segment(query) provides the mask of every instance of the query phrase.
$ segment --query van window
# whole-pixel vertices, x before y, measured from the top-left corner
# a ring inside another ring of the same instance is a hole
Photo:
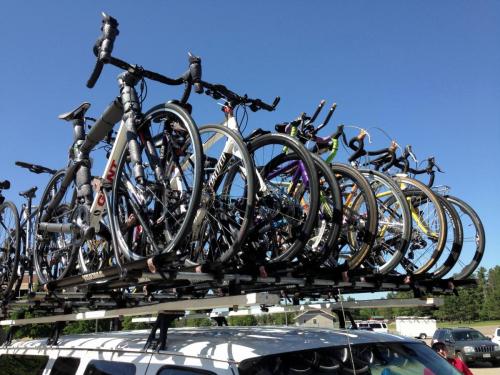
[[[55,362],[49,375],[74,375],[76,372],[80,363],[80,358],[64,357],[58,357]]]
[[[134,364],[122,362],[115,362],[100,360],[92,360],[88,365],[83,375],[135,375],[135,370],[136,368]]]
[[[369,325],[370,327],[375,329],[382,328],[382,325],[379,323],[370,323]]]
[[[215,375],[215,373],[208,371],[195,369],[184,367],[168,366],[170,367],[164,367],[160,369],[157,373],[157,375],[198,375],[202,374],[211,375]]]
[[[41,375],[48,361],[48,356],[19,355],[0,355],[0,367],[2,375],[16,375],[20,374],[27,375]]]

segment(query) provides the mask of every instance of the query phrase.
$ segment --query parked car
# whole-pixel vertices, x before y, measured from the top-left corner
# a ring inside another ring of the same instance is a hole
[[[500,348],[499,344],[493,342],[487,337],[477,330],[470,328],[439,328],[434,334],[432,342],[441,342],[446,345],[449,353],[454,354],[459,358],[466,363],[475,362],[490,362],[496,365],[500,365]]]
[[[45,340],[18,341],[0,349],[0,367],[2,375],[60,374],[69,375],[107,374],[132,375],[197,375],[304,374],[331,373],[339,375],[358,373],[386,374],[425,374],[456,375],[454,368],[425,344],[417,340],[373,332],[291,327],[210,327],[169,329],[166,350],[162,351],[143,350],[149,331],[137,331],[111,332],[61,337],[58,346],[48,346]]]
[[[492,341],[497,344],[500,345],[500,328],[496,328],[493,336]]]

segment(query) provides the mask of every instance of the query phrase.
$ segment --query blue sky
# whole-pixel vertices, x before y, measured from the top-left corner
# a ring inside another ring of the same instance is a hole
[[[419,159],[433,154],[446,172],[437,182],[452,186],[452,193],[468,201],[477,211],[485,224],[488,245],[482,265],[489,268],[500,263],[497,253],[500,241],[498,151],[500,136],[500,3],[493,1],[450,1],[430,2],[404,1],[282,1],[225,2],[221,1],[149,1],[23,2],[8,0],[1,3],[0,39],[1,43],[0,70],[3,74],[0,95],[1,132],[0,177],[13,181],[12,190],[5,194],[20,203],[15,192],[37,184],[42,187],[47,178],[32,175],[14,166],[14,160],[30,161],[56,168],[65,166],[71,139],[71,125],[56,119],[58,114],[72,109],[83,101],[91,101],[90,115],[97,116],[118,93],[115,68],[107,66],[95,88],[89,91],[85,85],[94,64],[92,47],[100,29],[100,11],[106,11],[121,22],[114,55],[170,76],[178,76],[187,68],[187,51],[203,57],[204,81],[223,83],[238,92],[270,101],[278,94],[282,99],[276,112],[251,114],[248,129],[259,127],[272,129],[275,123],[295,118],[302,110],[312,112],[320,99],[339,103],[331,126],[340,122],[365,127],[380,127],[402,144],[411,143]],[[193,115],[198,124],[218,122],[222,115],[217,104],[207,96],[196,95],[191,98],[195,109]],[[180,89],[150,83],[146,107],[180,96]],[[387,137],[373,130],[374,148],[388,144]]]

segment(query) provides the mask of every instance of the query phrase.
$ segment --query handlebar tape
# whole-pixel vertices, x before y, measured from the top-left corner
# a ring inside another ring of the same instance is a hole
[[[343,133],[344,129],[344,124],[343,126],[342,124],[338,126],[336,131],[333,135],[330,137],[338,140]]]
[[[117,20],[110,16],[103,13],[103,17],[101,29],[102,35],[99,37],[94,46],[93,51],[97,58],[96,63],[87,84],[87,88],[93,88],[99,77],[102,71],[104,64],[108,62],[111,58],[111,53],[113,49],[114,41],[116,37],[119,33]]]
[[[99,61],[97,61],[92,72],[90,77],[87,82],[86,86],[89,88],[93,88],[95,85],[103,69],[104,65],[104,63]]]
[[[190,55],[192,56],[189,56],[189,70],[190,78],[194,86],[194,88],[195,92],[199,94],[205,92],[201,83],[202,73],[201,59],[198,57],[194,56]]]

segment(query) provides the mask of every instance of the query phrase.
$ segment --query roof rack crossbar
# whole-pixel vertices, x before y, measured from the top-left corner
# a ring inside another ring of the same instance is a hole
[[[32,324],[52,323],[60,321],[75,321],[118,318],[129,316],[137,316],[148,315],[158,313],[165,313],[169,311],[185,311],[208,310],[212,309],[238,306],[269,305],[274,305],[279,304],[280,299],[278,295],[265,293],[251,293],[251,294],[209,298],[197,299],[188,299],[176,301],[157,303],[135,307],[128,307],[109,310],[99,310],[68,314],[64,314],[23,319],[13,319],[0,321],[0,326],[18,326]]]

